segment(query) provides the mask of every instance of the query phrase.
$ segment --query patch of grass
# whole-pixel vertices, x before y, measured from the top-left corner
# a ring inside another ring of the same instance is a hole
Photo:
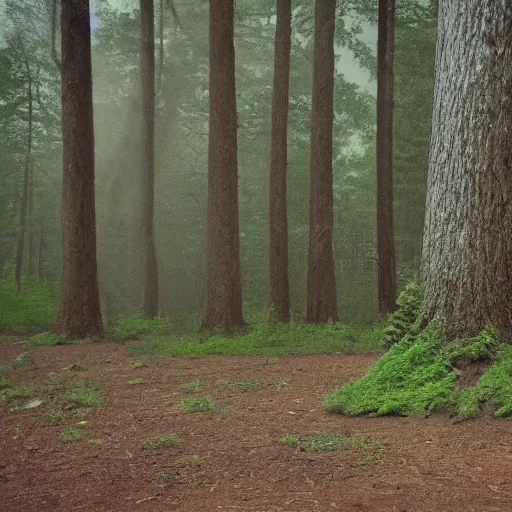
[[[11,387],[9,380],[5,377],[0,376],[0,390]]]
[[[193,466],[197,466],[201,464],[202,462],[201,457],[200,457],[196,455],[189,457],[179,460],[174,464],[178,467]]]
[[[0,281],[0,317],[0,331],[7,333],[18,333],[35,332],[51,328],[55,322],[59,303],[59,284],[24,276],[21,285],[21,293],[17,293],[16,286],[13,275],[13,264],[4,267],[4,274]]]
[[[65,442],[81,440],[84,436],[84,431],[81,429],[73,428],[69,428],[61,431],[59,435],[60,439]]]
[[[50,425],[58,425],[64,418],[64,414],[61,412],[51,412],[46,415],[44,419],[45,423],[49,424]]]
[[[363,439],[359,437],[348,437],[342,436],[336,433],[329,433],[327,434],[320,434],[309,436],[296,436],[288,435],[281,438],[282,442],[296,446],[300,451],[313,452],[332,452],[350,449],[362,449],[367,452],[361,461],[362,463],[376,461],[380,460],[382,456],[382,445],[379,441],[372,439]]]
[[[143,449],[154,449],[165,448],[170,447],[176,445],[179,441],[178,437],[174,434],[169,434],[167,435],[150,438],[143,441],[142,446]]]
[[[140,368],[146,366],[145,362],[140,360],[134,360],[133,363],[134,368]]]
[[[17,387],[7,388],[0,391],[0,403],[10,403],[16,400],[30,398],[34,397],[37,393],[36,387],[32,385],[22,385]]]
[[[153,335],[144,337],[140,342],[128,344],[129,353],[134,357],[199,357],[216,354],[221,355],[258,355],[273,357],[285,354],[344,353],[348,354],[369,352],[382,349],[383,327],[365,328],[340,324],[315,325],[299,323],[292,323],[288,325],[269,323],[256,325],[250,332],[233,337],[225,337],[216,335],[208,337],[198,334],[180,337],[161,336]]]
[[[171,371],[171,376],[176,377],[184,376],[185,374],[184,370],[178,369]]]
[[[109,337],[117,341],[122,341],[141,337],[151,335],[151,336],[164,335],[169,332],[169,327],[165,321],[159,318],[152,320],[144,319],[136,317],[120,317],[114,324],[109,333]]]
[[[98,407],[103,403],[103,399],[99,392],[99,384],[95,381],[88,379],[76,380],[71,383],[65,396],[67,400],[79,406],[86,407]]]
[[[171,474],[165,471],[161,471],[157,473],[157,477],[160,479],[169,479],[173,476]]]
[[[30,348],[40,346],[51,346],[72,343],[72,341],[64,337],[57,335],[50,331],[48,331],[36,335],[30,338],[25,344],[25,348]]]
[[[15,369],[21,367],[30,363],[31,361],[29,354],[27,352],[23,352],[16,357],[15,358],[12,364],[12,368]]]
[[[196,380],[182,384],[181,388],[185,391],[193,393],[196,393],[201,391],[201,385],[200,381]]]
[[[194,413],[203,412],[216,411],[216,407],[214,405],[212,401],[209,397],[182,397],[177,401],[177,406],[182,412],[187,413]]]
[[[145,382],[145,379],[141,377],[139,377],[132,380],[127,381],[127,384],[131,385],[135,385],[142,384]]]

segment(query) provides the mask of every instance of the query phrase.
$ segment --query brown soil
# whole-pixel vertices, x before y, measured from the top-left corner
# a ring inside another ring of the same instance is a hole
[[[176,359],[150,360],[145,367],[135,368],[123,345],[107,343],[36,348],[29,352],[34,363],[11,373],[12,383],[38,382],[43,387],[41,407],[29,410],[0,409],[0,510],[8,512],[79,511],[101,512],[160,511],[205,512],[222,510],[241,511],[366,511],[427,512],[508,511],[512,509],[512,437],[510,420],[483,419],[455,424],[445,417],[417,418],[350,418],[322,411],[321,398],[342,383],[365,373],[377,355],[284,357],[272,360],[256,357],[213,357],[191,360]],[[381,460],[368,460],[356,449],[335,452],[311,453],[280,441],[284,435],[306,435],[331,432],[379,440],[383,447]],[[105,402],[100,408],[87,412],[69,408],[60,397],[67,383],[77,377],[99,379]],[[193,380],[201,381],[201,394],[210,396],[220,411],[185,415],[175,407],[178,397],[188,394],[179,386]],[[144,439],[174,433],[180,438],[176,446],[150,450],[141,449]],[[86,419],[85,436],[81,441],[62,442],[58,432]],[[23,350],[21,344],[1,343],[0,363],[9,361]],[[58,427],[45,424],[44,417],[62,406],[66,417]],[[230,386],[229,382],[257,381],[265,383],[244,390]],[[73,372],[69,368],[74,362],[87,366],[87,371]],[[200,464],[182,462],[193,455],[200,456]],[[145,379],[143,384],[127,384],[138,377]]]

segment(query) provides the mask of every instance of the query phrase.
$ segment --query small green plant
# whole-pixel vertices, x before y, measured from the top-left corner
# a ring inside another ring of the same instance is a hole
[[[172,475],[169,473],[165,471],[161,471],[157,473],[157,477],[161,479],[167,479],[171,478]]]
[[[167,435],[150,438],[143,441],[142,446],[143,449],[154,449],[170,447],[176,445],[179,441],[178,437],[174,434],[169,434]]]
[[[145,381],[145,379],[141,377],[139,377],[132,380],[127,381],[128,384],[130,385],[134,385],[143,384]]]
[[[84,364],[78,363],[74,363],[70,366],[69,370],[71,371],[78,372],[87,371],[88,369],[88,367]]]
[[[200,456],[195,455],[194,456],[188,457],[177,461],[175,464],[178,467],[192,466],[196,466],[200,465],[202,461]]]
[[[140,368],[146,366],[145,362],[140,360],[134,360],[133,363],[134,368]]]
[[[21,425],[20,424],[16,424],[12,426],[14,433],[17,435],[22,435],[23,433],[23,429]]]
[[[59,436],[61,440],[67,442],[72,441],[76,441],[82,439],[84,436],[84,432],[82,429],[72,428],[67,428],[69,429],[65,429],[60,432]]]
[[[13,401],[20,399],[32,398],[36,395],[37,391],[35,387],[30,385],[23,385],[21,386],[0,390],[0,403],[10,403]]]
[[[200,381],[196,380],[182,384],[181,388],[185,391],[193,393],[196,393],[201,391],[201,385]]]
[[[257,380],[253,380],[255,381],[235,382],[231,382],[229,383],[231,387],[241,389],[245,391],[246,390],[252,387],[258,386],[264,384],[264,382]]]
[[[281,438],[281,440],[282,442],[288,444],[296,444],[298,441],[298,437],[293,435],[286,435]]]
[[[215,411],[216,409],[212,401],[209,397],[182,397],[177,401],[177,406],[182,412],[187,413],[193,413]]]
[[[420,315],[421,307],[421,291],[419,286],[415,283],[411,283],[401,292],[398,298],[396,311],[391,314],[388,321],[389,325],[384,329],[385,341],[385,345],[388,349],[394,344],[399,342],[402,338],[408,334],[416,334],[418,330],[417,321]]]
[[[104,401],[98,391],[99,389],[99,384],[95,381],[88,379],[83,380],[76,380],[71,383],[65,396],[67,400],[79,406],[86,407],[99,407]]]
[[[5,377],[0,376],[0,390],[11,387],[10,384],[9,380]]]
[[[176,377],[184,376],[185,374],[184,370],[178,369],[176,369],[171,372],[171,376]]]
[[[64,414],[60,412],[52,412],[48,414],[47,414],[44,419],[45,423],[49,424],[50,425],[58,425],[64,418]]]
[[[30,361],[30,357],[28,353],[27,352],[23,352],[16,357],[13,362],[12,365],[14,368],[18,368],[29,363]]]

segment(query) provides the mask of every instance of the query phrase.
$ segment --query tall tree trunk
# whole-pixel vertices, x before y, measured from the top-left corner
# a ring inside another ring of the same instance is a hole
[[[272,110],[271,166],[270,175],[269,206],[270,239],[269,254],[271,299],[279,322],[290,322],[290,300],[288,268],[288,232],[287,209],[287,131],[289,103],[290,56],[291,44],[291,21],[292,17],[291,0],[277,0],[277,17],[275,39],[274,81],[273,87]]]
[[[94,177],[94,145],[91,58],[90,13],[88,0],[66,0],[61,6],[62,92],[63,168],[62,223],[62,278],[63,282],[61,302],[54,331],[58,334],[73,338],[82,338],[92,335],[102,335],[103,331],[100,308],[97,271]]]
[[[440,322],[446,334],[453,336],[472,335],[490,323],[498,327],[505,340],[512,341],[512,181],[512,44],[512,5],[509,1],[485,0],[440,0],[439,5],[439,19],[436,64],[436,78],[428,180],[422,268],[422,276],[425,298],[425,321],[434,319]]]
[[[202,325],[203,330],[219,329],[226,333],[231,333],[243,326],[239,236],[238,205],[237,122],[235,84],[234,21],[234,0],[210,0],[210,26],[209,30],[210,46],[210,112],[208,170],[207,264],[207,286],[206,305]]]
[[[30,178],[32,162],[33,128],[33,85],[32,74],[29,62],[25,62],[27,82],[28,125],[27,132],[27,145],[25,158],[23,168],[23,183],[22,196],[20,204],[20,219],[17,239],[15,263],[15,279],[17,286],[17,292],[21,292],[21,280],[25,242],[27,218],[27,214],[29,202],[29,196]]]
[[[28,236],[27,242],[28,248],[27,254],[28,266],[27,273],[30,277],[35,275],[35,232],[34,209],[34,163],[32,159],[30,167],[28,189],[28,196],[27,198],[28,202],[27,209],[28,223],[28,228],[27,232]]]
[[[142,94],[142,145],[143,149],[142,172],[142,217],[144,248],[144,301],[143,310],[146,318],[155,318],[158,314],[158,272],[154,234],[154,208],[155,156],[154,152],[155,140],[155,78],[154,7],[153,0],[140,0],[141,29],[140,58]]]
[[[332,145],[334,68],[334,41],[336,0],[317,0],[315,10],[315,41],[312,100],[311,144],[310,213],[307,296],[307,321],[313,323],[327,323],[331,318],[334,322],[338,319],[332,236],[333,232]]]
[[[378,38],[377,51],[377,140],[376,147],[377,199],[377,237],[378,259],[378,304],[380,313],[390,313],[396,309],[396,273],[393,210],[393,110],[394,106],[393,91],[394,76],[393,71],[395,11],[395,0],[379,0]]]
[[[158,61],[159,63],[158,68],[157,89],[158,93],[161,89],[161,83],[163,74],[164,56],[164,23],[165,17],[164,0],[159,0],[159,56]]]

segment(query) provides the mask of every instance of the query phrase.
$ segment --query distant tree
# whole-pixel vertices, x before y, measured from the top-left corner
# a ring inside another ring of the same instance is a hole
[[[238,207],[237,124],[235,84],[234,23],[234,0],[210,0],[209,7],[210,16],[209,25],[210,49],[210,86],[209,90],[210,106],[209,129],[208,180],[207,251],[207,286],[206,305],[202,325],[202,330],[212,330],[217,328],[229,334],[243,326],[239,238]]]
[[[141,205],[143,240],[144,249],[143,256],[144,292],[143,312],[146,318],[155,318],[158,314],[158,270],[154,232],[154,200],[155,166],[155,57],[154,5],[153,0],[140,0],[141,31],[140,52],[141,85],[142,97],[142,167],[141,171],[142,195]]]
[[[290,298],[288,268],[288,228],[286,195],[287,191],[287,133],[289,102],[290,59],[291,43],[291,21],[292,17],[291,0],[277,0],[277,12],[275,42],[273,97],[272,102],[271,168],[270,172],[269,207],[270,238],[269,253],[271,299],[276,312],[277,318],[280,322],[290,322]]]
[[[315,37],[311,126],[311,156],[309,245],[307,295],[307,321],[313,323],[323,323],[338,319],[333,250],[333,191],[332,158],[333,99],[334,83],[334,41],[336,0],[317,0],[315,8]]]
[[[377,59],[377,137],[376,150],[377,196],[377,234],[378,272],[378,298],[379,312],[387,314],[395,310],[396,304],[396,271],[393,208],[393,120],[394,98],[393,89],[394,75],[393,70],[394,46],[395,0],[379,0]]]
[[[509,1],[486,0],[440,0],[436,64],[436,73],[422,262],[422,277],[425,300],[425,321],[434,320],[439,321],[446,334],[455,337],[472,335],[490,323],[496,326],[506,341],[512,341],[512,235],[512,69],[512,5]]]
[[[90,13],[88,0],[68,0],[61,3],[62,105],[63,156],[62,233],[62,290],[61,303],[54,331],[58,334],[74,338],[81,338],[92,335],[102,335],[103,331],[99,297],[96,256],[96,234],[94,176],[94,148],[91,55]]]

